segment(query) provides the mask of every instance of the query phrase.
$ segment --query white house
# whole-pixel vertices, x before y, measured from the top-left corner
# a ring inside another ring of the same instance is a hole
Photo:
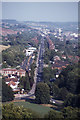
[[[13,90],[16,89],[17,89],[18,85],[18,84],[12,81],[11,80],[8,84]]]
[[[29,55],[33,54],[33,52],[37,49],[34,47],[28,47],[30,48],[26,49],[26,56],[31,56]]]

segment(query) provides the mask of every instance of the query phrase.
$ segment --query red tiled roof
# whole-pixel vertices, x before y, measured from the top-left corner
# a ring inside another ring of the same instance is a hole
[[[6,77],[5,82],[11,82],[9,81],[17,82],[19,80],[16,78],[7,78]]]
[[[73,58],[73,56],[68,56],[69,58]]]
[[[0,26],[0,34],[4,36],[6,36],[8,34],[17,34],[18,31],[15,31],[10,29],[2,28]],[[1,31],[2,29],[2,33]]]
[[[19,70],[16,71],[18,72],[25,72],[25,70],[21,69]]]
[[[56,61],[54,65],[53,63],[53,68],[66,68],[67,64],[68,66],[69,64],[66,60],[65,62],[63,61],[57,61],[57,63]]]
[[[4,68],[6,69],[2,69],[2,71],[16,71],[18,70],[14,69]]]
[[[8,85],[10,86],[11,85],[15,86],[17,84],[15,82],[11,81],[10,81]]]
[[[31,39],[34,40],[36,44],[38,44],[38,40],[37,37],[35,37]]]
[[[49,49],[55,49],[54,43],[52,41],[49,37],[50,36],[45,37],[47,38],[49,45]]]

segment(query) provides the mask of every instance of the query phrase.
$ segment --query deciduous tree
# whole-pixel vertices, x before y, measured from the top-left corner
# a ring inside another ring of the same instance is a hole
[[[36,102],[37,103],[41,104],[45,104],[49,103],[50,99],[50,91],[48,85],[45,83],[38,83],[36,87],[36,89],[35,93],[36,99],[35,98]]]

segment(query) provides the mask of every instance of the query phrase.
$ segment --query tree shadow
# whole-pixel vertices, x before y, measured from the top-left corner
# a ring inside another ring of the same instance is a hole
[[[36,105],[36,103],[35,99],[27,98],[23,98],[21,99],[27,101],[25,102],[35,103]]]

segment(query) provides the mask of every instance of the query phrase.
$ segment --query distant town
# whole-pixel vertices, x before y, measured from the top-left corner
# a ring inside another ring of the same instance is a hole
[[[47,104],[53,108],[53,109],[60,110],[63,108],[64,102],[68,107],[69,103],[65,101],[68,100],[69,95],[76,94],[79,92],[75,87],[78,86],[76,82],[76,81],[78,77],[77,70],[80,57],[78,53],[78,26],[76,22],[72,23],[70,22],[66,23],[44,22],[31,22],[27,21],[23,22],[22,23],[15,20],[11,20],[5,19],[0,22],[0,56],[2,52],[2,61],[0,61],[0,77],[2,80],[2,84],[4,85],[3,90],[3,96],[2,100],[3,102],[12,101],[25,101],[27,100],[36,101],[35,103],[43,105]],[[9,89],[13,91],[10,92],[6,91]],[[8,98],[8,93],[10,93],[11,97],[9,96]]]
[[[50,65],[52,69],[52,70],[56,69],[59,71],[55,73],[58,78],[60,71],[65,68],[72,63],[78,63],[79,59],[79,58],[78,54],[72,53],[65,51],[67,49],[66,46],[68,46],[68,49],[77,50],[78,46],[78,27],[76,23],[72,24],[70,22],[70,26],[67,27],[73,27],[73,30],[67,30],[65,29],[65,25],[63,26],[57,27],[57,25],[54,25],[55,23],[51,26],[50,23],[47,23],[27,22],[21,24],[14,20],[13,21],[3,20],[1,24],[0,22],[0,26],[2,23],[2,31],[0,34],[0,41],[2,37],[2,44],[5,46],[10,45],[10,47],[12,46],[16,43],[17,46],[18,40],[20,34],[23,40],[23,35],[28,33],[30,34],[33,30],[33,34],[36,34],[32,36],[29,37],[32,37],[28,39],[26,43],[26,48],[23,49],[23,54],[24,52],[25,56],[21,64],[18,64],[15,68],[14,66],[16,65],[10,65],[8,61],[5,60],[5,57],[0,64],[0,66],[3,68],[0,70],[0,74],[5,77],[5,81],[13,90],[14,91],[20,91],[19,84],[20,80],[19,82],[20,77],[25,76],[27,70],[30,76],[31,67],[30,69],[31,64],[35,63],[37,68],[36,68],[34,72],[34,74],[38,74],[36,76],[36,81],[35,79],[35,75],[34,78],[35,83],[42,81],[38,76],[43,70],[43,68],[45,68],[49,66]],[[54,51],[54,55],[52,57],[52,58],[53,59],[49,58],[46,60],[48,49],[50,52],[50,50]],[[4,51],[2,47],[3,56],[1,57],[4,57],[4,53],[6,53],[6,50],[9,50],[7,49],[5,50]],[[63,44],[62,48],[59,48],[59,44]],[[36,56],[34,55],[37,55],[37,58],[35,59]],[[30,88],[33,89],[33,88],[34,87]],[[75,31],[74,29],[75,26]],[[1,30],[1,26],[0,28]],[[12,35],[12,39],[11,37]],[[12,44],[13,41],[13,45]],[[71,48],[70,46],[71,44]],[[45,55],[45,59],[44,57]],[[10,59],[9,57],[8,59]],[[50,79],[52,79],[51,77]],[[37,69],[37,72],[36,70]],[[36,85],[35,86],[36,88]],[[34,92],[35,94],[35,91]]]

